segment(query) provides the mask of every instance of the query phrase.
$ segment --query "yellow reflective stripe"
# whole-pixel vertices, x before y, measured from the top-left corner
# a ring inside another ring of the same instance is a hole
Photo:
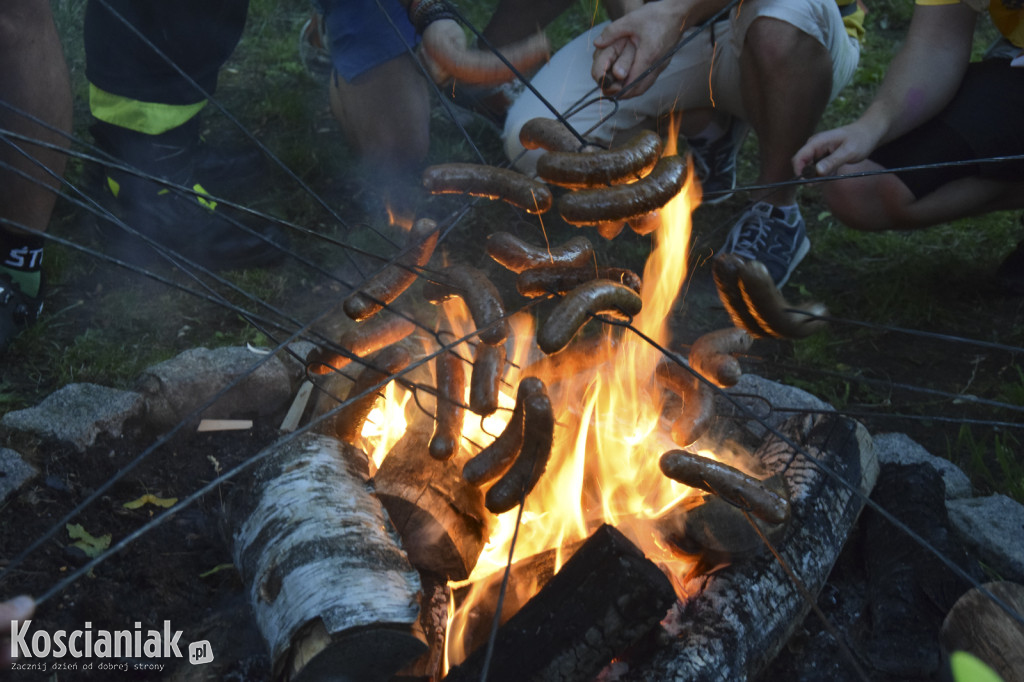
[[[216,209],[217,202],[211,199],[203,198],[212,196],[203,188],[201,184],[197,183],[191,188],[197,192],[196,199],[199,203],[201,205],[212,211]]]
[[[153,135],[160,134],[183,124],[195,116],[207,104],[206,100],[195,104],[183,105],[174,105],[141,101],[109,93],[91,84],[89,88],[89,103],[91,112],[98,120],[138,132]]]
[[[192,188],[196,193],[195,198],[200,205],[211,211],[216,209],[217,203],[208,192],[200,183],[195,183]],[[116,199],[120,191],[120,185],[116,180],[109,176],[106,179],[109,188]],[[164,196],[170,194],[170,190],[165,187],[160,189],[156,192],[157,196]]]

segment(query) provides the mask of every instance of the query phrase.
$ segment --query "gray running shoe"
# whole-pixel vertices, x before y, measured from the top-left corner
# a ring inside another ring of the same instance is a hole
[[[794,222],[787,223],[781,210],[765,202],[756,202],[744,213],[731,230],[722,251],[735,254],[748,260],[757,260],[764,264],[779,289],[785,284],[796,267],[809,251],[810,243],[802,216],[798,213]]]
[[[720,137],[710,140],[700,137],[687,140],[694,162],[696,175],[701,184],[703,194],[702,203],[712,205],[720,203],[732,196],[736,183],[736,159],[744,139],[750,128],[746,122],[731,116],[725,133]]]

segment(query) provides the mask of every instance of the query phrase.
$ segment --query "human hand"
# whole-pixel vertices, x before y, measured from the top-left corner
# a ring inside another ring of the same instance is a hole
[[[658,62],[676,43],[682,30],[682,24],[667,2],[652,2],[644,5],[608,25],[594,42],[595,50],[592,66],[592,76],[606,95],[615,95],[655,64],[655,70],[633,85],[624,93],[622,97],[634,97],[648,90],[667,65],[667,61]]]
[[[9,635],[13,621],[23,621],[31,617],[35,609],[35,603],[31,597],[22,595],[0,603],[0,668],[9,667],[12,661],[9,640]]]
[[[833,175],[843,165],[863,161],[876,148],[879,137],[869,132],[865,125],[858,121],[848,125],[815,134],[796,152],[792,159],[793,169],[798,176],[808,174],[819,176]]]
[[[465,32],[459,23],[449,18],[431,22],[422,33],[423,60],[433,80],[440,85],[451,78],[471,85],[488,86],[510,81],[516,77],[514,73],[497,54],[489,50],[471,49],[468,44]],[[520,73],[530,72],[547,60],[550,55],[550,47],[546,37],[541,31],[529,38],[501,47],[500,52]]]

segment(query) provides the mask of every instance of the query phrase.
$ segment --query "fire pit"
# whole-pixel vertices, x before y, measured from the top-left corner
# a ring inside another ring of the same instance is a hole
[[[627,271],[597,272],[584,245],[489,244],[488,254],[519,275],[521,294],[566,291],[561,300],[508,316],[494,286],[474,268],[457,264],[429,273],[423,294],[440,312],[434,333],[412,333],[418,325],[391,325],[379,336],[365,333],[374,315],[408,289],[431,257],[437,227],[427,219],[416,222],[405,255],[349,298],[345,311],[361,325],[341,340],[341,353],[317,356],[316,365],[337,397],[352,383],[340,411],[335,398],[323,399],[313,411],[323,433],[275,451],[236,498],[235,555],[279,677],[318,680],[323,674],[385,679],[394,673],[429,679],[476,679],[489,666],[491,679],[590,680],[618,656],[636,679],[731,679],[753,673],[774,656],[810,606],[874,482],[877,468],[868,436],[859,425],[833,415],[799,418],[756,440],[739,425],[753,414],[742,381],[727,393],[714,391],[739,381],[739,372],[689,368],[673,349],[666,321],[684,281],[693,187],[692,182],[660,210],[660,226],[642,278]],[[357,356],[365,367],[350,383],[337,374]],[[704,360],[727,361],[740,346],[727,345]],[[509,581],[501,579],[510,560],[520,560]],[[493,613],[504,628],[492,638]],[[522,284],[539,269],[541,284]],[[566,604],[587,603],[567,614]]]

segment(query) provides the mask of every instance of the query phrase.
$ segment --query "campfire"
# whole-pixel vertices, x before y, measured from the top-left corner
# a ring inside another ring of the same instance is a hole
[[[322,353],[310,365],[327,386],[312,414],[322,424],[267,459],[234,504],[236,559],[281,679],[316,679],[340,670],[353,679],[480,679],[481,670],[493,664],[491,679],[592,679],[613,661],[663,637],[658,649],[674,650],[685,632],[714,627],[708,619],[760,618],[744,625],[753,631],[775,622],[776,615],[740,603],[713,616],[700,599],[721,600],[720,591],[766,589],[781,581],[792,603],[784,611],[794,626],[805,605],[774,545],[786,542],[802,553],[808,540],[830,546],[828,554],[812,561],[823,579],[861,505],[851,489],[869,490],[874,477],[865,462],[865,436],[851,423],[804,419],[790,425],[783,439],[743,444],[722,428],[712,428],[717,414],[744,408],[716,398],[715,387],[731,387],[741,379],[732,354],[750,344],[750,337],[739,328],[694,345],[686,360],[675,349],[667,323],[686,279],[691,216],[699,196],[693,177],[680,177],[681,190],[652,206],[602,214],[601,235],[615,235],[626,224],[648,231],[652,222],[654,247],[642,273],[596,267],[586,239],[562,245],[526,245],[503,232],[488,238],[488,254],[516,274],[519,291],[537,303],[507,316],[500,295],[478,269],[457,263],[427,270],[437,240],[436,224],[421,218],[410,230],[409,246],[396,262],[346,300],[345,312],[360,323],[339,342],[345,353]],[[457,176],[430,170],[434,191],[460,191],[538,206],[537,191],[523,179],[460,168]],[[586,192],[664,194],[666,169],[661,161],[629,168],[630,181]],[[428,280],[420,289],[437,313],[435,324],[414,323],[390,305],[421,274]],[[710,652],[730,645],[720,642],[699,654],[697,667],[721,666]],[[840,529],[837,537],[804,538],[819,532],[823,522]],[[593,202],[612,207],[611,199],[579,199],[568,210]],[[765,650],[786,641],[778,624]],[[648,193],[637,189],[646,179],[659,185]],[[828,521],[807,519],[805,512],[826,513]],[[818,471],[815,462],[838,475],[838,482]],[[729,662],[747,667],[756,655]]]

